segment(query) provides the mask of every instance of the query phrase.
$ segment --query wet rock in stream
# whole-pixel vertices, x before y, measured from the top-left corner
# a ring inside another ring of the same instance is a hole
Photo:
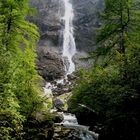
[[[53,96],[56,97],[61,95],[67,93],[71,92],[75,83],[76,78],[75,74],[70,74],[66,76],[68,77],[60,80],[55,80],[50,83],[52,85],[48,88],[51,88]]]
[[[79,137],[79,133],[76,131],[72,129],[66,128],[60,126],[56,126],[55,128],[54,126],[54,133],[53,140],[81,140]]]
[[[63,101],[60,99],[54,99],[53,101],[53,105],[58,109],[62,108],[64,105]]]

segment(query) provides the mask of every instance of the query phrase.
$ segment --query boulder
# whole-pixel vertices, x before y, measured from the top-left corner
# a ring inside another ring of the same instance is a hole
[[[69,74],[67,75],[68,81],[72,81],[76,79],[76,76],[73,74]]]
[[[61,123],[63,120],[64,119],[62,114],[60,114],[57,113],[53,115],[55,116],[53,121],[55,122],[53,123]]]
[[[50,120],[47,118],[49,118],[47,114],[45,114],[42,112],[36,112],[35,116],[32,115],[28,117],[26,121],[25,120],[23,124],[24,128],[24,132],[25,134],[23,135],[23,139],[30,140],[51,140],[54,134],[54,126],[53,128],[54,123]]]
[[[64,105],[63,101],[60,99],[54,99],[53,102],[54,107],[58,108],[56,109],[61,109]]]
[[[66,128],[64,128],[60,126],[56,126],[55,125],[54,130],[53,140],[81,140],[80,136],[78,135],[80,135],[79,132],[76,131],[72,129]]]

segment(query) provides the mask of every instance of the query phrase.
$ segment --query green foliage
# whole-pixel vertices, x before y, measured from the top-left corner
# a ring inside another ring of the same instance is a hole
[[[138,6],[139,8],[139,2],[138,2],[134,0],[116,0],[118,1],[112,0],[105,0],[105,5],[106,5],[104,10],[100,15],[103,21],[103,24],[99,30],[98,30],[96,39],[99,46],[96,52],[97,57],[98,56],[102,55],[113,54],[111,53],[117,50],[121,53],[125,53],[128,47],[132,47],[133,44],[135,44],[134,39],[138,41],[138,33],[140,18],[139,19],[140,13]]]
[[[6,109],[8,110],[0,110],[0,138],[3,140],[19,139],[22,139],[23,132],[22,131],[22,122],[23,122],[25,118],[19,114],[20,113],[15,110],[10,110]]]
[[[140,27],[140,15],[139,17],[140,10],[137,8],[140,6],[138,1],[132,0],[105,0],[105,8],[102,14],[103,20],[103,24],[99,30],[97,38],[97,42],[99,46],[93,54],[94,58],[103,62],[98,64],[99,61],[95,61],[96,63],[93,68],[88,70],[84,70],[79,72],[79,78],[77,81],[77,85],[73,91],[73,94],[69,102],[69,107],[73,113],[80,115],[84,115],[84,110],[79,110],[78,104],[82,104],[86,106],[95,111],[97,115],[102,116],[101,118],[99,117],[98,121],[104,126],[101,133],[100,140],[108,139],[109,140],[128,140],[132,139],[135,140],[139,139],[139,126],[140,122],[139,118],[140,114],[140,54]],[[126,131],[131,132],[126,134]],[[121,127],[119,126],[121,122]],[[104,58],[102,57],[104,54]]]
[[[35,112],[41,109],[43,105],[43,100],[41,96],[40,89],[38,82],[40,78],[37,73],[35,65],[36,58],[35,47],[36,42],[39,36],[37,27],[33,24],[25,20],[26,17],[30,9],[28,5],[28,0],[1,0],[0,3],[0,61],[0,101],[0,139],[5,140],[22,139],[22,123],[31,115]]]
[[[140,87],[140,59],[140,49],[131,48],[131,54],[126,54],[127,61],[126,62],[118,60],[121,58],[117,59],[106,67],[98,66],[90,70],[83,71],[80,73],[80,77],[77,82],[78,84],[73,91],[73,94],[69,102],[69,109],[74,113],[81,117],[85,114],[84,110],[79,110],[79,104],[83,104],[96,112],[99,116],[97,123],[101,123],[105,128],[101,131],[105,131],[105,136],[101,139],[106,139],[106,133],[109,133],[109,140],[115,139],[126,139],[128,134],[123,133],[120,131],[130,131],[134,133],[129,133],[130,137],[136,140],[139,135],[138,131],[140,122],[139,118],[140,114]],[[120,128],[117,124],[121,122],[123,122]],[[118,129],[120,130],[118,133]]]

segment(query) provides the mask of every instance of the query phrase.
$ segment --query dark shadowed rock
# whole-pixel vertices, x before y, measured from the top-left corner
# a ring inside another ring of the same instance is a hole
[[[67,75],[68,81],[72,81],[76,79],[76,76],[73,74],[69,74]]]
[[[25,134],[23,135],[23,139],[26,140],[51,140],[54,134],[53,122],[48,119],[49,118],[47,114],[45,114],[42,112],[36,112],[35,116],[32,115],[27,118],[25,122],[24,120],[23,127],[24,125],[24,130]]]
[[[63,120],[64,119],[62,114],[60,114],[57,113],[53,115],[55,116],[53,120],[54,120],[54,123],[61,123]]]
[[[59,46],[60,37],[61,35],[61,31],[63,27],[63,22],[62,24],[61,18],[64,10],[63,5],[61,0],[31,0],[31,6],[36,8],[37,9],[37,13],[34,17],[32,16],[29,17],[29,20],[36,24],[39,28],[40,33],[41,35],[39,43],[39,46],[44,46],[44,43],[51,48],[50,43],[46,42],[46,40],[52,43],[51,44],[51,45],[57,47]]]
[[[94,42],[94,37],[96,29],[99,25],[100,24],[100,20],[98,14],[103,8],[103,6],[104,0],[71,0],[74,6],[74,10],[75,16],[74,20],[75,32],[75,37],[76,45],[78,50],[83,50],[89,52],[95,49]]]
[[[48,80],[60,79],[64,74],[65,73],[64,68],[63,62],[60,55],[57,53],[53,51],[51,51],[45,48],[39,48],[38,51],[38,53],[37,66],[39,74],[45,79]]]
[[[53,101],[53,105],[57,108],[59,109],[63,107],[64,105],[63,101],[59,99],[54,99]]]

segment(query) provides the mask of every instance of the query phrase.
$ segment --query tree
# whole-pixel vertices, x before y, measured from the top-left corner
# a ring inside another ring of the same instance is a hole
[[[139,8],[139,2],[134,0],[105,0],[105,8],[102,14],[104,19],[99,34],[97,37],[97,42],[99,46],[94,54],[100,57],[102,55],[106,56],[102,59],[102,65],[98,64],[94,65],[92,69],[83,71],[80,73],[80,77],[77,82],[77,86],[73,89],[73,94],[70,100],[70,108],[72,112],[79,116],[84,118],[85,112],[77,107],[78,104],[83,104],[95,111],[98,116],[96,126],[99,122],[103,126],[99,136],[99,140],[105,140],[103,139],[114,140],[131,140],[131,139],[135,140],[140,139],[140,136],[138,131],[140,128],[140,118],[139,120],[140,112],[140,94],[139,90],[140,84],[140,44],[140,27],[139,16],[140,12]]]
[[[116,50],[123,54],[125,54],[126,49],[134,44],[135,44],[135,42],[132,38],[131,34],[138,32],[137,30],[139,26],[139,17],[140,15],[138,6],[139,4],[139,2],[134,0],[105,0],[105,8],[103,12],[102,11],[101,16],[103,20],[103,25],[102,25],[97,38],[97,44],[98,42],[102,49],[97,49],[97,52],[102,55],[109,53],[110,53],[114,50]]]
[[[30,10],[28,0],[1,0],[0,3],[0,61],[0,102],[0,139],[22,139],[21,133],[22,127],[22,123],[31,115],[43,105],[41,96],[39,94],[39,87],[37,82],[40,78],[37,73],[35,66],[36,55],[35,52],[35,45],[39,35],[37,27],[33,24],[27,21],[26,17]]]

